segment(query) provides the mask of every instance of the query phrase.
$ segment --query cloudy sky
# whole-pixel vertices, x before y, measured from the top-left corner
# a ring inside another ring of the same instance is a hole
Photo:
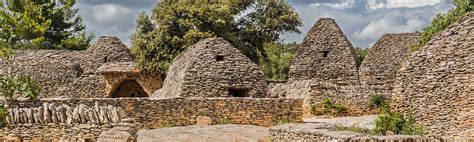
[[[307,32],[319,18],[324,17],[334,18],[355,47],[370,47],[385,33],[415,32],[420,31],[430,23],[432,18],[438,13],[446,12],[454,7],[448,0],[287,0],[295,9],[299,14],[303,21],[302,34],[286,34],[282,36],[285,42],[301,42]],[[84,19],[86,25],[87,31],[95,34],[96,38],[102,35],[113,35],[117,36],[128,45],[130,44],[130,37],[135,28],[135,20],[139,12],[146,11],[148,14],[158,0],[77,0],[77,7],[80,8],[79,13]]]

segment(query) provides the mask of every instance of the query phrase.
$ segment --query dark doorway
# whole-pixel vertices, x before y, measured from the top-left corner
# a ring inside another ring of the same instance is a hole
[[[126,97],[148,97],[147,93],[144,90],[135,80],[127,80],[120,84],[114,92],[113,92],[111,97],[113,98]]]
[[[216,57],[216,61],[223,61],[224,59],[224,55],[217,55]]]
[[[248,97],[248,91],[245,89],[228,89],[229,95],[233,97]]]
[[[329,51],[322,51],[323,55],[323,57],[326,57],[324,58],[328,57]]]

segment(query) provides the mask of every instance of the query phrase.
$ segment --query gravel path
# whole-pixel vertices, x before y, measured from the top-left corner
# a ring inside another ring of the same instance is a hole
[[[358,126],[359,127],[369,129],[371,130],[375,128],[374,121],[377,117],[377,115],[367,115],[369,116],[350,117],[342,117],[328,118],[314,117],[304,118],[304,123],[326,123],[330,125],[333,125],[347,127],[354,125]]]
[[[183,127],[178,127],[158,129],[148,130],[141,130],[137,132],[138,136],[137,140],[141,142],[160,142],[164,141],[169,142],[233,142],[237,141],[260,142],[265,142],[270,141],[269,135],[268,128],[256,126],[248,125],[236,125],[231,124],[227,125],[198,125]]]

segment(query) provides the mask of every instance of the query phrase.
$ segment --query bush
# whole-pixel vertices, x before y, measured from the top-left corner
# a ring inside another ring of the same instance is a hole
[[[19,95],[30,99],[31,100],[37,100],[37,97],[41,89],[39,85],[35,80],[30,77],[25,75],[20,75],[22,76],[12,76],[14,77],[8,76],[0,76],[0,96],[3,96],[10,99],[13,99]]]
[[[6,109],[2,106],[0,106],[0,127],[5,127],[7,123],[6,120],[7,114],[8,116]]]
[[[375,95],[371,97],[370,100],[370,106],[375,107],[381,107],[385,105],[385,100],[382,95]]]
[[[376,129],[375,127],[375,132],[379,134],[386,135],[388,131],[390,131],[396,134],[411,135],[416,135],[423,134],[425,130],[425,127],[416,123],[414,118],[410,115],[406,117],[402,114],[398,112],[395,112],[391,111],[389,107],[382,107],[376,120],[375,121]]]
[[[332,102],[329,98],[325,98],[321,103],[317,104],[318,103],[312,104],[312,106],[311,107],[313,115],[342,115],[346,113],[347,113],[347,108],[345,105]],[[319,111],[318,109],[319,107]]]

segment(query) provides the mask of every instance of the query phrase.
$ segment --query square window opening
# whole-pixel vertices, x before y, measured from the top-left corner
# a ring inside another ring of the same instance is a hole
[[[323,57],[326,57],[324,58],[328,57],[329,51],[322,51]]]
[[[216,57],[216,61],[223,61],[224,59],[224,55],[217,55]]]

